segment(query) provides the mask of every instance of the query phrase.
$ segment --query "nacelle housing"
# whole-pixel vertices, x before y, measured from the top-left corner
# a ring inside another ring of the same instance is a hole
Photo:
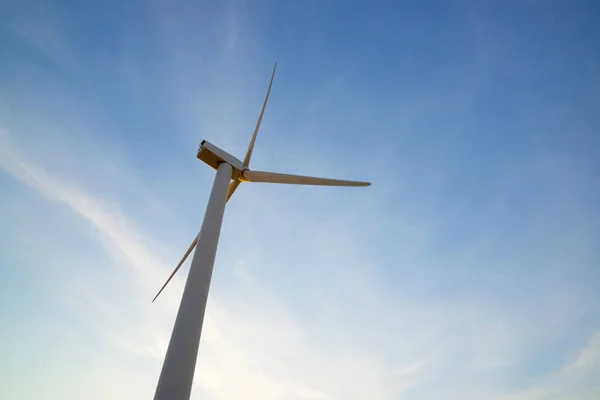
[[[244,166],[240,160],[223,150],[203,139],[197,154],[197,158],[201,160],[216,170],[220,164],[224,162],[230,164],[233,168],[232,179],[237,179],[241,176]]]

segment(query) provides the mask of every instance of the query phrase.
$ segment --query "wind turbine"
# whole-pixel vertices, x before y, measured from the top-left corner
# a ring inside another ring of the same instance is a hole
[[[226,203],[242,182],[257,182],[285,184],[340,186],[369,186],[370,182],[362,182],[284,174],[271,172],[250,170],[249,165],[256,139],[269,97],[277,65],[275,62],[266,96],[244,160],[240,160],[205,140],[201,142],[197,157],[216,170],[216,174],[200,231],[174,270],[153,300],[157,298],[184,262],[191,252],[196,247],[193,257],[173,329],[154,396],[154,400],[186,400],[190,397],[203,322],[214,263]]]

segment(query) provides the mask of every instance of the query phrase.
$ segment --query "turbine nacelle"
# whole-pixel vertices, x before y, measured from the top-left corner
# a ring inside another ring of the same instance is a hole
[[[245,168],[244,163],[232,155],[205,140],[203,140],[197,153],[197,158],[204,162],[216,170],[221,163],[228,163],[233,167],[232,179],[236,180],[242,176],[242,173]]]

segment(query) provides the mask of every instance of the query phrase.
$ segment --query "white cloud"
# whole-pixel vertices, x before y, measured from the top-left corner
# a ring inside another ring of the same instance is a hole
[[[579,353],[575,361],[574,361],[566,367],[565,372],[568,373],[572,372],[589,371],[600,367],[600,332],[596,332],[590,339],[589,342]]]

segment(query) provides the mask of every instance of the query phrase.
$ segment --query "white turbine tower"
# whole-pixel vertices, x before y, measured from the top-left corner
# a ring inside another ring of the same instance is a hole
[[[369,186],[371,183],[294,175],[250,170],[249,165],[256,139],[270,93],[277,64],[275,63],[268,89],[256,126],[243,162],[219,148],[205,141],[201,145],[196,156],[217,171],[201,228],[199,233],[190,246],[179,263],[153,300],[155,300],[172,278],[191,252],[196,247],[171,336],[154,396],[154,400],[187,400],[190,396],[206,305],[220,232],[226,203],[235,191],[241,182],[259,182],[285,184],[340,186]]]

